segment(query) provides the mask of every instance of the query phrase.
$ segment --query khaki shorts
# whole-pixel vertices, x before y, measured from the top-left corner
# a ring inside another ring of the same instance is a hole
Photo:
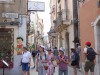
[[[90,69],[90,72],[94,72],[95,63],[92,61],[88,61],[86,62],[85,63],[85,67],[84,68],[85,72],[88,72]]]

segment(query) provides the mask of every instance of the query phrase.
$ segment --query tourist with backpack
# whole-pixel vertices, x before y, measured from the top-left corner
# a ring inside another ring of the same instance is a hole
[[[85,74],[86,75],[88,75],[88,72],[90,69],[91,75],[94,75],[95,62],[94,61],[96,57],[97,54],[91,46],[91,42],[87,42],[85,43],[86,47],[84,48],[84,52],[83,52],[85,55],[85,60],[86,58],[85,63],[85,68],[84,66]]]
[[[75,75],[77,75],[77,67],[79,63],[79,55],[74,48],[71,48],[72,55],[71,58],[71,66],[73,66],[74,74]]]
[[[36,60],[36,70],[38,73],[38,75],[46,75],[46,70],[48,69],[47,62],[47,56],[44,50],[44,46],[41,45],[39,48],[39,52],[37,53]]]

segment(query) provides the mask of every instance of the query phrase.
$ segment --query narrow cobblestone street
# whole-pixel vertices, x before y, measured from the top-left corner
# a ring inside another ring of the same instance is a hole
[[[68,71],[68,75],[74,75],[72,67],[67,68],[70,69]],[[31,69],[30,73],[31,71],[31,75],[38,75],[38,74],[35,69]],[[55,72],[54,75],[58,75],[58,69],[57,67]],[[82,75],[82,73],[78,71],[78,74],[76,75]]]
[[[74,75],[73,70],[74,69],[70,66],[68,66],[68,75]],[[36,69],[32,69],[32,66],[30,72],[31,74],[29,75],[38,75],[38,72],[37,74]],[[54,75],[58,75],[58,67],[56,67]],[[82,75],[82,71],[81,73],[79,70],[77,70],[78,74],[76,75]],[[34,65],[31,61],[31,66]]]

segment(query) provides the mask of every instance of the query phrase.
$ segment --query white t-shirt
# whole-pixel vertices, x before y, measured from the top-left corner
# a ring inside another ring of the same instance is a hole
[[[87,53],[87,48],[85,46],[83,53]],[[85,61],[89,61],[86,57]]]
[[[29,63],[30,62],[31,54],[28,50],[27,52],[23,53],[22,56],[22,63]]]
[[[87,48],[85,46],[83,53],[87,53]]]

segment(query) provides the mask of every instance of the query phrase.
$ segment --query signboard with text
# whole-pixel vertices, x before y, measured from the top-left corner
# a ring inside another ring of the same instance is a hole
[[[32,1],[28,1],[28,11],[45,11],[45,3],[44,2]]]
[[[0,0],[1,1],[14,1],[12,0]]]
[[[10,3],[10,4],[15,2],[13,1],[15,0],[0,0],[0,3]]]
[[[12,0],[0,0],[1,1],[14,1]]]
[[[18,13],[4,13],[6,12],[2,13],[2,17],[9,18],[18,18]]]

